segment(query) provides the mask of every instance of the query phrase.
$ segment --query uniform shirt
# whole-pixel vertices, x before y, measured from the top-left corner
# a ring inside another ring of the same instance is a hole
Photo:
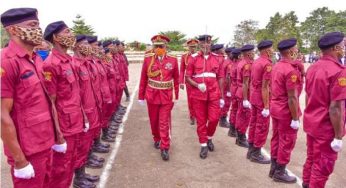
[[[110,91],[110,87],[107,76],[107,70],[105,66],[105,63],[108,63],[104,60],[98,60],[97,59],[96,64],[99,74],[99,83],[94,83],[100,85],[100,89],[97,93],[98,98],[97,96],[99,102],[98,102],[101,109],[103,104],[112,103],[112,100]]]
[[[308,101],[304,113],[304,131],[308,134],[312,136],[321,138],[326,139],[330,139],[334,138],[334,131],[329,115],[329,106],[332,101],[343,101],[343,104],[346,99],[346,68],[340,64],[339,64],[337,60],[330,56],[324,55],[314,64],[309,67],[306,77],[306,93],[308,97]],[[344,114],[346,113],[343,110],[343,120],[345,120]],[[345,123],[343,121],[343,126]]]
[[[122,63],[121,55],[118,53],[114,55],[113,56],[113,64],[116,77],[116,78],[118,85],[119,88],[124,88],[125,86],[125,79]]]
[[[205,83],[207,90],[204,92],[200,91],[197,87],[192,87],[191,92],[191,97],[200,100],[218,100],[221,98],[221,94],[219,85],[218,80],[224,78],[224,74],[222,71],[220,61],[220,56],[211,52],[206,59],[202,52],[199,52],[192,55],[193,58],[191,60],[188,64],[186,75],[190,77],[198,84]],[[212,73],[216,74],[216,78],[210,77],[199,77],[197,78],[193,76],[201,74],[203,73]]]
[[[243,83],[244,77],[251,77],[251,68],[253,61],[248,59],[244,59],[240,61],[237,66],[237,84],[236,97],[240,98],[238,99],[243,99]],[[249,79],[249,88],[250,90],[251,79]],[[250,96],[248,91],[248,100]]]
[[[257,59],[256,59],[252,65],[251,72],[251,76],[250,93],[251,91],[250,98],[250,103],[253,105],[264,108],[264,106],[262,98],[262,87],[263,81],[268,80],[270,81],[271,77],[272,65],[271,59],[268,59],[270,58],[263,56],[261,56]]]
[[[139,89],[139,93],[138,100],[147,100],[148,103],[157,104],[167,104],[172,103],[173,99],[178,99],[179,91],[179,74],[177,58],[172,56],[168,55],[163,56],[161,63],[159,59],[155,54],[148,53],[144,59],[144,62],[142,67],[140,84]],[[148,85],[149,78],[156,81],[173,81],[173,88],[168,89],[157,89]],[[151,64],[152,58],[154,58],[153,63],[151,67],[151,72],[159,71],[161,73],[154,77],[149,77],[148,74],[149,65]],[[174,97],[173,97],[173,90],[174,88]]]
[[[185,79],[185,75],[188,63],[192,57],[191,58],[191,53],[189,52],[184,54],[183,54],[181,58],[180,71],[179,78],[179,82],[180,84],[184,84],[186,83]]]
[[[227,78],[226,80],[227,76],[229,79],[228,69],[229,65],[232,65],[232,60],[227,58],[228,59],[226,59],[222,62],[221,66],[223,73],[223,77],[225,78],[224,81],[224,93],[227,93],[228,92],[230,88],[229,87],[229,83]]]
[[[123,76],[125,81],[129,81],[128,68],[128,66],[129,64],[126,56],[125,53],[121,52],[120,54],[119,52],[121,63],[123,64],[121,64],[123,71]]]
[[[270,110],[272,118],[281,119],[286,119],[291,120],[292,118],[291,113],[289,109],[288,102],[288,90],[296,90],[295,94],[299,103],[299,95],[298,90],[301,86],[302,82],[301,81],[301,73],[297,69],[293,61],[282,58],[278,63],[273,66],[271,81],[271,93]],[[300,117],[301,115],[300,107],[298,103],[298,113]]]
[[[54,127],[52,117],[50,111],[51,110],[49,101],[45,93],[42,83],[44,79],[42,68],[43,64],[42,59],[34,53],[32,60],[25,50],[13,41],[11,40],[8,46],[1,51],[1,99],[8,98],[13,99],[13,107],[10,115],[16,129],[17,137],[20,147],[26,157],[36,153],[49,149],[54,143]],[[12,162],[10,154],[5,145],[5,153]]]
[[[230,87],[230,91],[233,96],[235,96],[237,88],[237,67],[240,61],[235,61],[230,65],[228,67],[228,73],[230,77],[230,83],[231,81],[230,85],[231,85]]]
[[[49,56],[45,61],[43,68],[45,72],[45,84],[50,95],[56,95],[56,106],[58,114],[60,129],[64,136],[70,136],[82,132],[84,124],[83,121],[84,118],[82,113],[79,80],[75,65],[73,64],[72,59],[68,54],[64,54],[53,48],[52,52]]]

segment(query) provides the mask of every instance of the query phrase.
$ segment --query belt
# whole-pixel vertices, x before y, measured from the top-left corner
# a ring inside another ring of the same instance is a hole
[[[167,81],[158,81],[150,79],[148,81],[148,85],[153,88],[158,89],[169,89],[173,88],[173,80]]]
[[[206,77],[216,78],[216,74],[214,73],[209,72],[206,72],[192,76],[195,78],[199,78]]]

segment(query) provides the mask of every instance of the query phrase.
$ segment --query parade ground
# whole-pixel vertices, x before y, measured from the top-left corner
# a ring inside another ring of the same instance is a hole
[[[141,64],[139,63],[129,64],[129,71],[130,79],[128,86],[130,91],[131,99],[128,103],[122,102],[124,106],[128,106],[122,125],[118,133],[115,143],[112,143],[112,148],[110,152],[99,156],[105,157],[106,161],[102,169],[86,169],[90,174],[100,175],[101,179],[97,184],[100,188],[214,188],[242,187],[244,188],[293,187],[300,187],[302,174],[302,170],[306,155],[305,136],[302,127],[299,130],[297,142],[292,154],[291,161],[287,167],[289,171],[298,177],[297,183],[289,185],[275,182],[267,176],[271,165],[262,165],[251,162],[245,158],[247,150],[235,145],[235,139],[227,136],[228,129],[224,128],[218,127],[215,135],[213,139],[215,146],[215,152],[209,152],[208,157],[203,160],[199,158],[200,147],[196,132],[196,125],[189,125],[188,110],[185,90],[180,90],[180,99],[174,106],[172,113],[172,122],[170,160],[167,162],[162,160],[159,150],[154,149],[146,106],[141,106],[137,101],[137,94],[140,76]],[[346,186],[346,149],[344,149],[339,155],[334,171],[326,185],[327,188],[342,188]],[[1,144],[1,188],[8,188],[12,187],[12,183],[9,166],[3,153],[2,142]],[[267,143],[262,153],[270,155],[270,146],[271,131],[268,136]],[[300,98],[302,110],[304,108],[304,103],[305,93]]]

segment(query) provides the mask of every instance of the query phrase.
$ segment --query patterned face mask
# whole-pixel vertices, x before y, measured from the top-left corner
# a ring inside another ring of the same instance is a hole
[[[17,35],[20,39],[29,44],[36,46],[41,44],[43,40],[42,28],[26,28],[18,26],[16,26],[18,32]]]
[[[78,47],[78,51],[82,54],[86,56],[90,55],[91,53],[91,47],[87,45],[81,45],[79,46]]]
[[[66,47],[70,48],[74,47],[75,43],[76,43],[76,39],[74,35],[73,34],[71,35],[66,36],[58,35],[57,34],[56,39],[58,43]]]

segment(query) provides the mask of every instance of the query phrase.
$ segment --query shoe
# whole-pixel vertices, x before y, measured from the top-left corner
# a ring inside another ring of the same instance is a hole
[[[154,141],[154,148],[156,149],[160,149],[160,141],[156,141],[155,143]]]
[[[191,117],[190,120],[190,125],[195,125],[195,118]]]
[[[247,140],[246,135],[239,132],[237,134],[238,136],[236,140],[236,144],[241,147],[249,148],[249,145]]]
[[[309,188],[309,185],[303,182],[302,184],[302,188]]]
[[[86,173],[81,176],[91,182],[96,182],[100,180],[100,177],[96,175],[91,175]]]
[[[276,159],[271,159],[271,164],[270,168],[269,177],[272,178],[276,169],[277,166]]]
[[[208,139],[207,146],[209,151],[213,152],[214,150],[214,145],[211,139]]]
[[[108,148],[104,148],[104,147],[97,145],[99,146],[94,146],[92,150],[93,152],[98,153],[109,153],[109,149]]]
[[[169,160],[169,154],[167,149],[163,149],[165,150],[161,150],[161,154],[162,160],[167,161]]]
[[[247,154],[247,159],[251,159],[250,158],[254,149],[253,143],[249,143],[249,146]]]
[[[103,135],[101,139],[106,142],[115,142],[115,138],[109,137],[109,135],[104,135],[104,137]]]
[[[225,128],[229,128],[230,127],[228,121],[227,123],[227,119],[226,118],[228,117],[224,116],[220,118],[219,122],[219,126]]]
[[[274,173],[273,178],[274,181],[279,182],[290,184],[296,183],[297,180],[295,176],[292,176],[288,175],[287,171],[286,170],[286,165],[283,165],[277,164],[277,167]]]
[[[207,146],[202,146],[201,149],[200,154],[200,158],[203,159],[207,158],[208,152],[209,150]]]
[[[270,159],[269,159],[263,155],[262,156],[261,149],[262,148],[259,148],[253,147],[253,150],[250,156],[250,160],[253,162],[261,164],[269,164],[271,163]]]
[[[84,178],[80,177],[75,177],[73,183],[73,187],[78,188],[96,188],[96,185],[93,183]]]
[[[230,124],[229,133],[228,131],[228,136],[233,137],[237,137],[237,132],[234,125]]]
[[[91,153],[88,158],[88,159],[92,159],[101,163],[104,163],[105,161],[106,160],[102,157],[100,157],[92,153]]]

